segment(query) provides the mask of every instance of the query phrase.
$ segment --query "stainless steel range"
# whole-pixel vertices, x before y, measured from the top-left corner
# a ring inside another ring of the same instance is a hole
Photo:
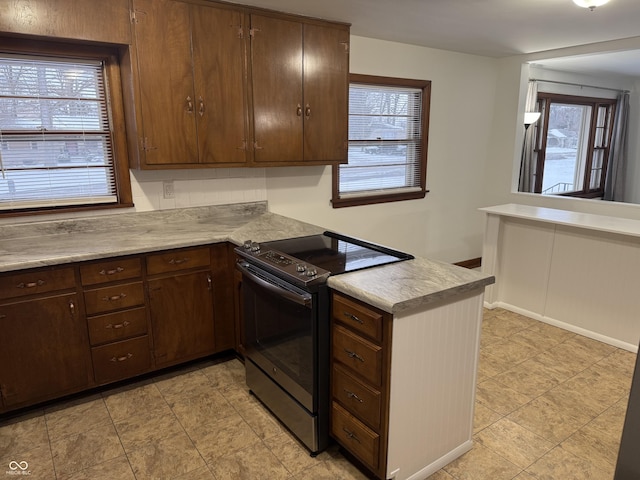
[[[259,400],[315,455],[327,447],[329,436],[329,335],[330,295],[326,284],[329,276],[411,259],[411,255],[357,239],[329,232],[322,234],[268,242],[261,244],[249,241],[234,250],[242,258],[237,265],[243,276],[242,286],[246,380],[249,387]]]

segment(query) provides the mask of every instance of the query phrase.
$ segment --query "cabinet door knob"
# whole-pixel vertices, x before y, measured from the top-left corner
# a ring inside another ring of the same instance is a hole
[[[125,321],[119,324],[109,324],[104,327],[107,329],[118,329],[123,328],[129,325],[129,321]]]
[[[364,401],[356,394],[346,389],[344,389],[344,393],[345,392],[347,397],[354,400],[358,401],[359,403],[363,403]]]
[[[357,316],[345,311],[344,313],[343,311],[343,315],[358,323],[362,325],[364,324],[364,321],[362,320],[358,317]]]
[[[298,103],[296,113],[298,117],[301,117],[302,115],[302,106],[299,104]]]
[[[205,111],[205,107],[203,98],[200,95],[199,100],[199,112],[198,112],[201,118],[204,115]]]
[[[134,355],[131,353],[126,354],[128,355],[117,357],[113,357],[109,360],[112,362],[122,362],[127,360],[131,358]]]
[[[189,261],[189,258],[185,257],[184,258],[178,259],[173,258],[167,262],[170,264],[173,265],[180,265]]]
[[[343,427],[343,430],[348,438],[356,441],[359,443],[361,443],[357,436],[352,432],[350,431],[345,427]]]
[[[46,282],[40,279],[34,282],[22,282],[16,285],[16,288],[22,288],[20,289],[27,288],[32,288],[44,285]]]
[[[305,114],[306,118],[309,118],[311,115],[311,108],[309,104],[307,104],[305,108]]]
[[[105,301],[110,302],[117,301],[121,300],[127,296],[124,292],[120,294],[108,297],[103,297],[102,300]]]
[[[186,99],[186,111],[189,113],[193,113],[194,107],[193,102],[190,96],[189,95]]]
[[[358,360],[364,363],[364,358],[359,355],[355,352],[349,350],[345,348],[345,351],[350,358]]]
[[[104,269],[100,271],[99,272],[100,275],[105,275],[107,276],[112,275],[123,272],[126,269],[122,267],[117,266],[115,269],[107,270]]]

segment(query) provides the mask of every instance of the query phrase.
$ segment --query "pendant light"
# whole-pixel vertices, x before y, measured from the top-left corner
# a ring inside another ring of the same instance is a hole
[[[579,6],[585,8],[587,8],[592,11],[597,7],[606,4],[610,0],[573,0],[574,3]]]

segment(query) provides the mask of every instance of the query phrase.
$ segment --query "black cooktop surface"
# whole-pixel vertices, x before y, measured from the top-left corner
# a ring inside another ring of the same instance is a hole
[[[266,242],[261,245],[261,249],[279,251],[297,259],[329,271],[333,275],[339,274],[406,260],[413,259],[412,255],[350,237],[327,231],[323,234]]]

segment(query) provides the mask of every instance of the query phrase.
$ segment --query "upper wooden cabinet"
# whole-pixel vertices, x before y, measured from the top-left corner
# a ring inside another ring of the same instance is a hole
[[[241,13],[233,10],[195,5],[169,0],[133,0],[133,7],[135,51],[134,74],[139,95],[135,117],[138,145],[132,163],[136,168],[173,167],[181,168],[206,164],[226,166],[245,163],[247,138],[246,131],[246,97],[244,85],[244,44]]]
[[[14,0],[0,2],[0,32],[52,38],[82,40],[120,44],[131,44],[131,38],[129,0]]]
[[[257,15],[251,15],[251,51],[255,162],[262,164],[323,164],[347,161],[348,107],[348,75],[349,31],[344,28],[313,24],[306,24],[296,21]]]
[[[250,166],[315,165],[347,162],[348,102],[349,26],[342,24],[335,24],[264,11],[258,13],[250,8],[212,2],[193,4],[175,0],[133,0],[133,27],[134,47],[131,53],[134,111],[129,114],[130,132],[132,139],[132,167],[141,169]]]

